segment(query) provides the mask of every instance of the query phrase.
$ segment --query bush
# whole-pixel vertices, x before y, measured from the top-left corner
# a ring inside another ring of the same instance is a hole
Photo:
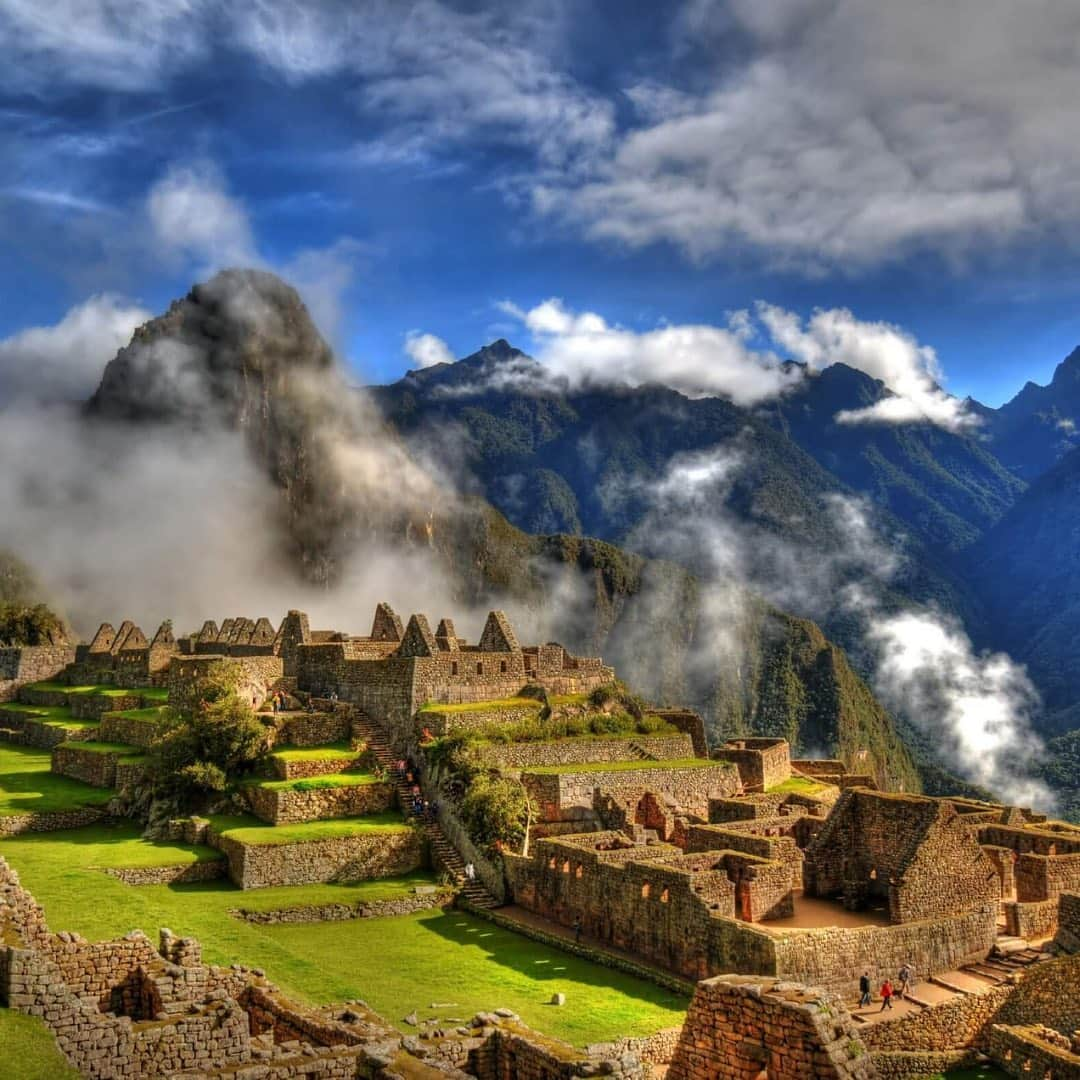
[[[0,646],[34,646],[66,643],[67,636],[63,621],[44,604],[30,605],[3,602],[0,606]]]
[[[164,730],[151,745],[151,774],[156,797],[177,799],[184,807],[225,790],[229,781],[253,770],[267,751],[266,730],[245,699],[239,696],[240,666],[223,660],[212,667],[206,678],[175,708],[168,709]]]
[[[520,783],[495,773],[481,773],[473,778],[460,804],[460,816],[472,840],[483,847],[496,848],[500,843],[516,850],[520,848],[524,840],[529,812],[528,800],[524,789]]]

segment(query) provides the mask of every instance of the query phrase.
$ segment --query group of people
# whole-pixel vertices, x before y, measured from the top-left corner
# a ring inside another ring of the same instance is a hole
[[[915,982],[915,971],[913,963],[909,960],[899,969],[896,986],[887,976],[880,987],[881,1011],[893,1008],[893,999],[898,998],[903,1000]],[[872,1002],[870,971],[865,971],[860,978],[860,1008],[869,1006]]]
[[[436,820],[439,808],[437,800],[424,799],[420,784],[420,774],[419,767],[410,759],[399,759],[396,763],[395,770],[399,783],[403,782],[410,786],[410,808],[413,816],[430,822]]]
[[[285,711],[288,705],[287,697],[284,691],[278,690],[273,693],[271,697],[271,703],[272,711],[276,714]]]

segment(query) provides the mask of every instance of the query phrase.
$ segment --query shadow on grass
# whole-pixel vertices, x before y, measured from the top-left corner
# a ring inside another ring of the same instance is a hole
[[[608,987],[651,1004],[683,1010],[689,1005],[689,997],[663,988],[640,978],[596,962],[577,957],[472,916],[451,910],[420,918],[426,929],[453,943],[483,949],[489,960],[538,981],[572,980],[587,985]]]

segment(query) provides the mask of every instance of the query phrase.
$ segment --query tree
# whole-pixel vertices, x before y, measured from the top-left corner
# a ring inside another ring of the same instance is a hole
[[[67,643],[67,634],[62,620],[44,604],[30,605],[15,603],[0,603],[0,645],[13,646],[35,646]]]
[[[252,771],[267,751],[267,731],[239,690],[242,669],[234,661],[222,661],[212,666],[205,677],[192,687],[170,709],[163,732],[151,745],[151,771],[156,796],[176,799],[185,807],[226,790],[230,780]]]
[[[480,773],[474,777],[460,804],[460,812],[463,823],[474,841],[485,847],[494,848],[501,844],[516,849],[520,848],[527,835],[530,812],[529,800],[521,782],[496,773]]]

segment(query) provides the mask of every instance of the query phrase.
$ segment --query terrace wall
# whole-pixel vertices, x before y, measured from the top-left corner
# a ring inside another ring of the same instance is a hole
[[[273,886],[366,880],[407,874],[423,865],[425,856],[423,838],[418,830],[410,828],[399,831],[364,834],[295,843],[250,844],[210,831],[207,838],[209,844],[224,853],[228,859],[230,879],[243,890]]]
[[[102,717],[96,738],[104,742],[122,743],[142,748],[148,748],[161,729],[159,724],[147,719],[137,719],[107,712]]]
[[[627,761],[637,756],[636,749],[658,760],[679,760],[694,757],[691,737],[686,734],[672,735],[640,735],[621,738],[586,736],[541,742],[491,743],[484,746],[484,759],[503,768],[522,769],[538,766]]]
[[[60,673],[75,660],[75,647],[68,645],[45,645],[41,646],[11,647],[0,648],[0,702],[14,701],[22,684],[50,680]]]
[[[1063,892],[1080,892],[1080,854],[1041,855],[1032,853],[1024,853],[1018,860],[1015,867],[1016,894],[1019,901],[1034,901],[1055,899]]]
[[[114,752],[102,752],[91,750],[82,750],[73,745],[63,744],[53,748],[51,769],[53,773],[81,781],[95,787],[110,788],[116,786],[116,774],[119,755]]]
[[[765,791],[789,779],[791,775],[790,749],[786,739],[756,739],[748,738],[729,741],[714,751],[713,757],[718,760],[728,761],[737,767],[744,788],[751,791]]]
[[[377,782],[306,790],[268,788],[253,785],[245,789],[244,793],[252,812],[264,821],[273,824],[289,824],[317,820],[367,815],[390,809],[396,803],[396,790],[392,784]]]
[[[100,720],[105,713],[137,709],[142,706],[142,696],[137,694],[119,695],[92,693],[80,693],[68,695],[68,703],[72,717],[80,719]]]

